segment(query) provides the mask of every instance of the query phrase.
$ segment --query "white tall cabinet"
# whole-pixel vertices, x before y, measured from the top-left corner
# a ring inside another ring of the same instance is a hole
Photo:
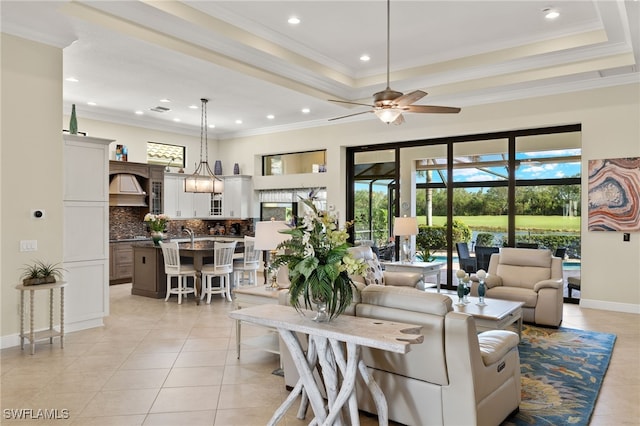
[[[114,140],[74,135],[64,134],[64,173],[63,208],[64,220],[63,243],[63,263],[65,280],[68,284],[65,293],[65,321],[69,331],[84,329],[103,325],[103,318],[109,314],[109,247],[108,243],[109,207],[108,179],[109,173],[108,152],[109,144]]]

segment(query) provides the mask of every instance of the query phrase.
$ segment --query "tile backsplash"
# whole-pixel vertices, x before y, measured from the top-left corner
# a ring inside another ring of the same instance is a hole
[[[236,219],[220,220],[203,220],[199,219],[185,220],[179,220],[173,219],[168,223],[167,230],[168,236],[174,238],[188,236],[182,232],[182,226],[192,229],[196,235],[220,234],[241,236],[248,235],[253,235],[253,220],[240,220]],[[149,237],[149,232],[147,226],[143,221],[145,215],[148,210],[146,207],[121,207],[111,206],[109,209],[109,240],[119,240],[130,239],[142,236]]]

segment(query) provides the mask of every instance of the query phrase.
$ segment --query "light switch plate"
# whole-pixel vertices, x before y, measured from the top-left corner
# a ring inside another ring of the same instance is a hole
[[[20,243],[20,251],[22,252],[37,251],[37,240],[21,240]]]

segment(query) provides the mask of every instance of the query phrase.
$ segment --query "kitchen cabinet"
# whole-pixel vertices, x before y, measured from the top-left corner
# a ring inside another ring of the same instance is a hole
[[[149,165],[149,179],[147,191],[149,195],[149,200],[148,204],[150,213],[155,214],[159,214],[164,212],[163,208],[164,186],[164,166],[153,165]]]
[[[115,284],[129,282],[131,281],[133,274],[133,251],[132,242],[112,242],[110,245],[110,269],[109,278],[110,284]]]
[[[253,192],[251,176],[235,175],[224,177],[223,208],[223,217],[229,218],[245,219],[251,217],[251,208],[253,196]]]
[[[220,196],[213,195],[209,193],[192,193],[184,191],[184,179],[188,176],[184,174],[165,174],[164,179],[164,212],[173,218],[197,218],[201,219],[216,218],[221,218],[223,213],[221,205]]]
[[[68,284],[65,293],[65,321],[72,329],[81,329],[102,326],[104,317],[109,315],[109,203],[108,178],[109,172],[108,147],[113,140],[76,135],[64,134],[63,163],[63,262],[65,280]]]
[[[168,215],[172,218],[191,218],[195,217],[194,213],[193,194],[184,192],[184,180],[187,176],[184,174],[165,174],[164,179],[164,189],[165,193],[164,202],[164,213]]]
[[[133,244],[133,276],[131,293],[134,295],[156,298],[164,298],[166,295],[166,275],[164,271],[164,264],[161,249],[155,247],[151,245],[146,246]]]

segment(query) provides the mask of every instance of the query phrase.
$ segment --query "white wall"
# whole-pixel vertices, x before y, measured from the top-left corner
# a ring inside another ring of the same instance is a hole
[[[57,263],[62,261],[62,162],[63,142],[60,121],[62,114],[62,50],[7,35],[1,33],[1,119],[2,123],[0,153],[0,228],[1,232],[0,257],[1,337],[12,335],[14,339],[19,330],[19,292],[14,288],[19,282],[22,267],[36,259]],[[48,322],[48,304],[45,292],[37,292],[36,328],[43,328]],[[37,252],[19,252],[19,240],[37,240]],[[44,219],[35,220],[30,216],[33,208],[45,209]]]
[[[146,142],[153,142],[183,146],[186,146],[186,160],[185,173],[190,173],[194,171],[196,163],[200,162],[200,137],[187,136],[183,134],[166,132],[133,126],[128,126],[85,118],[82,114],[84,108],[90,108],[76,105],[76,109],[79,132],[86,132],[87,136],[114,139],[109,148],[109,160],[115,160],[115,151],[117,143],[128,147],[128,162],[147,163],[146,148]],[[209,139],[209,161],[212,169],[216,159],[217,143]],[[69,116],[65,115],[62,119],[63,127],[68,129]],[[232,164],[229,164],[225,173],[232,174]],[[177,168],[173,168],[171,172],[177,172]]]
[[[373,117],[369,120],[273,134],[241,138],[219,142],[220,157],[224,162],[244,157],[248,163],[243,166],[245,170],[253,170],[257,176],[260,172],[260,155],[327,148],[327,173],[321,177],[328,190],[328,203],[335,204],[343,219],[345,208],[345,147],[441,137],[582,123],[582,175],[586,177],[588,160],[593,159],[640,156],[640,84],[609,88],[466,108],[459,115],[426,115],[422,116],[407,114],[406,123],[401,126],[386,126]],[[607,232],[588,232],[586,220],[582,222],[582,283],[581,302],[583,306],[640,313],[640,233],[633,233],[630,242],[623,242],[621,233]],[[282,183],[278,180],[261,177],[260,188],[276,188]],[[587,181],[583,178],[582,195],[582,211],[587,213]],[[253,161],[242,155],[247,152],[254,152]]]

